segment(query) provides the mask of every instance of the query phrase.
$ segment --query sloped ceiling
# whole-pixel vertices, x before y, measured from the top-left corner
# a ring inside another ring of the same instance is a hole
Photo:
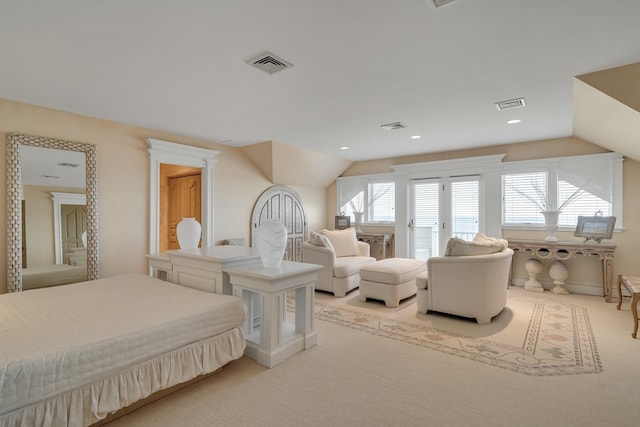
[[[574,96],[573,135],[589,141],[638,161],[640,161],[640,62],[597,72],[578,76],[574,80]]]
[[[303,148],[274,141],[268,141],[247,146],[241,147],[246,156],[251,160],[271,183],[286,185],[318,187],[325,187],[332,183],[337,177],[354,162],[330,156]]]

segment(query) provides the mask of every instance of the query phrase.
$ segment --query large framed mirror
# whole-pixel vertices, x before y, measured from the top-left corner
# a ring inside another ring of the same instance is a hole
[[[84,259],[86,255],[86,280],[93,280],[99,278],[98,223],[98,193],[96,145],[84,143],[20,134],[7,134],[7,141],[7,288],[8,292],[23,291],[23,252],[24,246],[23,235],[24,225],[23,198],[23,167],[22,152],[25,147],[36,147],[52,150],[51,153],[60,150],[68,152],[80,153],[84,159],[85,187],[86,208],[82,216],[82,246],[87,255],[82,254],[82,263],[85,263]]]

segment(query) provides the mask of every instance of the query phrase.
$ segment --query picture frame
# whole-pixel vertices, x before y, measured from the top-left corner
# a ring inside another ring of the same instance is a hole
[[[616,219],[614,216],[598,216],[578,216],[578,220],[576,228],[573,236],[586,238],[584,241],[593,240],[600,244],[602,239],[611,239],[612,237]]]
[[[350,216],[335,216],[335,228],[336,230],[340,230],[350,228],[351,224],[351,220]]]

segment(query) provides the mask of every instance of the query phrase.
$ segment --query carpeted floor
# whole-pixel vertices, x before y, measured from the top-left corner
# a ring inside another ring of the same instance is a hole
[[[318,297],[315,313],[316,318],[361,331],[420,346],[471,360],[530,375],[565,375],[601,372],[602,368],[587,311],[582,307],[544,295],[520,292],[515,289],[509,291],[509,306],[488,325],[478,325],[474,320],[436,314],[425,315],[417,312],[413,297],[403,302],[399,308],[387,309],[381,301],[359,302],[355,294],[343,299]]]
[[[640,420],[640,341],[630,338],[632,321],[627,301],[620,312],[600,297],[577,295],[531,294],[517,287],[509,290],[508,308],[489,325],[477,325],[474,321],[436,314],[417,314],[413,300],[406,301],[396,310],[373,301],[361,304],[354,293],[340,299],[316,292],[318,345],[294,356],[275,368],[268,369],[246,358],[232,362],[220,373],[155,402],[111,423],[109,427],[132,426],[427,426],[636,426]]]

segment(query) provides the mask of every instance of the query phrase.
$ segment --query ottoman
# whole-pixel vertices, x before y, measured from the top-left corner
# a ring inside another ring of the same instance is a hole
[[[359,300],[365,302],[370,298],[384,301],[387,307],[398,307],[400,300],[410,297],[416,294],[416,289],[415,280],[417,275],[426,270],[426,262],[420,260],[404,258],[388,258],[361,267],[360,271]]]

